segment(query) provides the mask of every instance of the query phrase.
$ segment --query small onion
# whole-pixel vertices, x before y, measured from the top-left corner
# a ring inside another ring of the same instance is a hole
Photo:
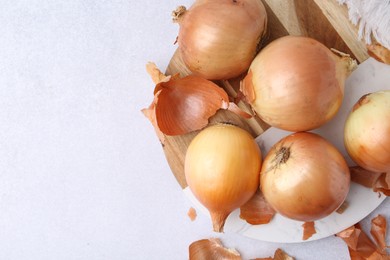
[[[344,92],[344,81],[356,65],[352,59],[344,54],[340,57],[336,55],[321,43],[308,37],[292,36],[285,36],[270,43],[258,54],[252,63],[242,85],[242,91],[258,115],[269,125],[282,129],[295,132],[314,129],[322,125],[334,117],[342,103]]]
[[[344,142],[348,153],[353,160],[360,166],[368,170],[375,172],[390,172],[390,90],[386,90],[365,95],[355,104],[345,123],[344,134]]]
[[[259,175],[262,161],[260,149],[252,136],[244,130],[236,126],[225,124],[219,124],[210,126],[202,130],[191,142],[188,148],[185,159],[185,175],[187,183],[192,192],[195,196],[209,211],[212,219],[214,231],[222,232],[225,221],[230,213],[244,204],[254,195],[259,185]]]
[[[343,157],[336,148],[323,138],[316,134],[305,132],[300,132],[288,136],[282,139],[272,147],[264,160],[261,172],[261,189],[266,199],[273,208],[282,215],[291,219],[308,222],[317,220],[328,215],[337,209],[344,201],[349,191],[350,181],[350,173],[347,165]]]
[[[174,21],[178,22],[180,27],[177,41],[180,49],[183,60],[187,67],[195,74],[211,80],[227,79],[235,77],[245,72],[256,55],[259,44],[266,30],[267,18],[266,12],[264,6],[260,0],[223,0],[203,1],[198,0],[190,9],[186,10],[182,5],[173,13],[174,17]]]

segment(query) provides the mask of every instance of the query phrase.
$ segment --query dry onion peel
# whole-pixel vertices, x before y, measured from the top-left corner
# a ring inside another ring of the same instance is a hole
[[[379,215],[372,220],[372,226],[371,230],[373,230],[374,234],[372,234],[382,241],[379,244],[374,243],[366,233],[364,232],[359,224],[356,224],[336,234],[336,236],[342,239],[347,244],[350,256],[352,260],[358,260],[362,259],[373,260],[389,260],[390,256],[383,249],[384,242],[382,240],[385,233],[386,225],[386,220],[381,216]]]
[[[242,82],[241,90],[259,117],[271,126],[294,132],[311,130],[319,127],[333,118],[340,108],[344,94],[344,83],[346,78],[356,67],[356,62],[347,55],[333,52],[316,40],[307,37],[297,36],[284,36],[272,42],[262,49],[253,61],[246,76]]]
[[[380,192],[387,196],[390,196],[390,172],[386,173],[382,173],[382,174],[379,178],[374,189],[375,192]]]
[[[194,74],[199,75],[205,78],[216,80],[233,78],[245,72],[258,51],[259,45],[266,32],[267,20],[267,16],[265,8],[261,1],[255,0],[219,0],[209,1],[197,0],[188,10],[182,6],[178,7],[173,13],[173,20],[179,24],[180,28],[177,40],[183,60],[186,65]]]
[[[171,76],[166,76],[152,63],[147,63],[147,70],[153,80],[156,84],[154,91],[154,100],[148,108],[141,111],[149,118],[156,130],[158,136],[163,143],[164,138],[163,134],[170,135],[180,135],[204,128],[208,123],[208,119],[216,113],[220,109],[226,109],[245,118],[250,118],[251,115],[243,111],[233,102],[229,102],[229,98],[226,92],[213,82],[194,75],[190,75],[180,79],[178,74]]]
[[[373,43],[375,44],[367,45],[368,54],[372,57],[376,59],[378,61],[386,64],[390,64],[390,50],[378,43]]]
[[[203,239],[193,242],[189,247],[189,260],[202,260],[206,259],[213,260],[240,260],[242,259],[239,252],[236,249],[223,247],[224,246],[219,238],[211,238],[207,239]],[[252,260],[294,260],[294,258],[285,253],[282,249],[278,248],[275,252],[273,257],[261,258],[256,258]]]
[[[187,213],[187,214],[191,221],[194,221],[196,219],[197,215],[196,210],[192,207],[190,207],[190,208]]]
[[[239,252],[234,249],[229,249],[224,247],[220,239],[216,238],[212,238],[208,239],[204,239],[193,242],[189,247],[189,260],[202,260],[206,259],[221,260],[241,260]]]
[[[190,75],[186,77],[159,83],[156,88],[161,89],[157,92],[158,100],[156,107],[156,119],[160,130],[167,135],[179,135],[203,128],[208,124],[208,119],[215,114],[218,109],[228,107],[229,100],[225,91],[221,88],[212,82],[199,77]]]
[[[294,258],[290,256],[281,249],[279,247],[275,252],[273,257],[263,258],[256,258],[253,260],[294,260]]]
[[[313,236],[315,233],[316,235],[315,222],[313,221],[309,221],[311,222],[306,222],[303,224],[302,225],[303,229],[303,233],[302,240],[306,240]]]
[[[337,236],[341,238],[345,241],[348,246],[349,252],[352,259],[356,259],[359,257],[366,259],[372,255],[377,250],[376,246],[373,242],[361,228],[358,224],[338,233]]]
[[[351,179],[351,181],[355,181],[354,182],[371,189],[376,192],[380,192],[386,196],[390,196],[390,173],[385,173],[373,172],[365,169],[359,166],[352,166],[354,167],[350,167]]]
[[[157,96],[155,96],[153,101],[148,108],[145,108],[141,110],[145,117],[149,119],[155,130],[156,134],[160,141],[163,146],[165,142],[165,137],[164,135],[159,128],[156,119],[155,109],[157,102]]]
[[[386,219],[381,215],[378,215],[378,216],[372,219],[371,222],[371,228],[370,232],[372,236],[377,244],[382,253],[383,252],[390,247],[386,245],[386,239],[387,223]]]
[[[253,137],[246,131],[236,126],[225,124],[217,124],[205,128],[197,134],[188,147],[185,159],[185,175],[188,186],[197,199],[209,210],[213,225],[213,230],[217,232],[222,232],[225,221],[229,214],[234,210],[240,207],[250,199],[255,193],[258,188],[259,182],[259,174],[262,160],[261,156],[261,152]]]
[[[276,212],[268,203],[259,189],[258,189],[254,196],[246,203],[240,207],[240,218],[245,220],[248,223],[254,225],[266,224],[270,222],[273,218]]]
[[[342,205],[336,210],[336,213],[341,214],[343,214],[348,207],[349,205],[348,201],[344,201]]]

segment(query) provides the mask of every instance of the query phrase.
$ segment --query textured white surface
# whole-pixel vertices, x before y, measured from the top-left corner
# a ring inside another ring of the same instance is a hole
[[[179,4],[187,5],[192,1],[134,1],[126,0],[100,1],[76,0],[72,1],[26,0],[6,1],[1,2],[0,16],[0,259],[12,260],[31,259],[188,259],[188,244],[199,239],[217,235],[228,246],[237,248],[246,259],[271,255],[278,246],[299,259],[348,259],[347,247],[338,239],[333,237],[303,244],[279,244],[262,242],[231,233],[221,235],[212,233],[208,216],[200,214],[194,223],[185,215],[191,205],[183,193],[170,171],[159,143],[150,124],[139,111],[151,102],[153,86],[143,67],[146,62],[152,60],[164,69],[175,49],[174,42],[178,27],[170,22],[170,12]],[[388,216],[389,205],[378,210]]]

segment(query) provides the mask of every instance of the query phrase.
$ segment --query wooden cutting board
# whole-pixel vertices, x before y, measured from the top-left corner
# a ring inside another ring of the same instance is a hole
[[[363,41],[358,41],[357,28],[351,24],[348,18],[347,9],[346,5],[339,5],[336,0],[296,0],[292,1],[280,0],[262,0],[266,8],[268,17],[268,34],[264,45],[284,35],[301,35],[311,37],[321,42],[329,48],[334,48],[345,53],[349,54],[359,62],[362,62],[368,58],[366,47]],[[184,163],[185,155],[188,145],[198,132],[196,131],[185,135],[177,136],[167,136],[163,148],[166,157],[169,165],[180,186],[184,189],[187,185],[184,173]],[[210,124],[221,122],[229,122],[248,130],[255,138],[262,133],[269,127],[256,116],[250,119],[244,119],[228,111],[221,110],[209,120]],[[184,64],[180,56],[180,52],[177,50],[171,60],[166,71],[166,75],[179,73],[182,77],[191,73]],[[241,77],[227,81],[218,81],[217,84],[224,88],[231,97],[235,97]],[[241,101],[239,105],[243,110],[251,113],[251,109]]]

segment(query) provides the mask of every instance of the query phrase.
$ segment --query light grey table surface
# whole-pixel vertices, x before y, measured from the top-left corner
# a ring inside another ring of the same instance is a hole
[[[153,129],[140,111],[152,101],[153,84],[145,71],[145,62],[153,61],[164,70],[176,48],[173,44],[179,27],[171,22],[170,13],[179,4],[189,5],[193,1],[143,1],[117,0],[109,1],[75,0],[71,1],[29,0],[1,1],[0,14],[0,260],[45,259],[188,259],[188,245],[199,238],[220,237],[226,246],[237,248],[245,259],[270,256],[279,247],[299,259],[348,259],[347,246],[339,239],[332,237],[313,242],[297,244],[284,244],[270,243],[249,239],[236,234],[216,234],[212,232],[208,216],[200,214],[193,223],[186,215],[191,206],[171,172]],[[388,203],[373,213],[389,214]]]

